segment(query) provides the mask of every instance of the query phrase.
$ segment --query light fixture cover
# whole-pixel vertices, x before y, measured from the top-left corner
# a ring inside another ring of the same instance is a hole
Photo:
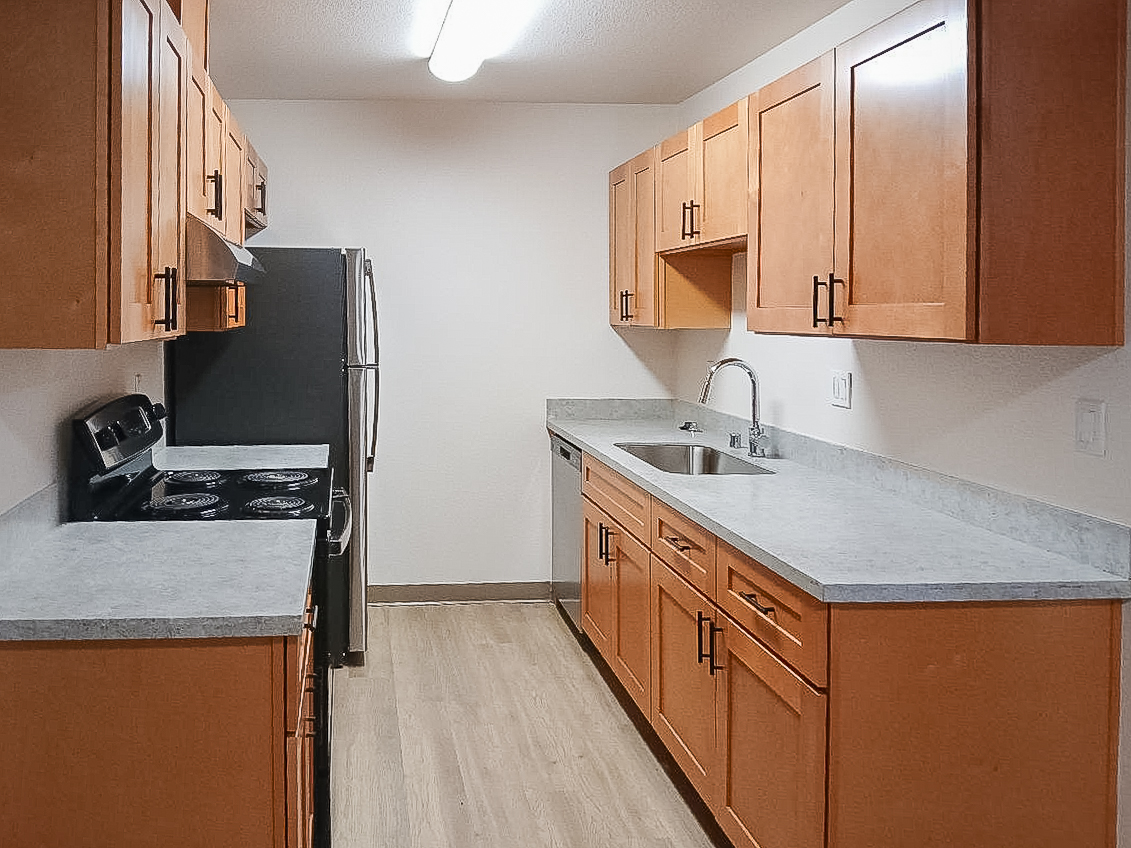
[[[476,73],[484,60],[499,55],[512,47],[544,0],[452,0],[434,45],[429,63],[429,69],[437,78],[451,82],[465,81]]]

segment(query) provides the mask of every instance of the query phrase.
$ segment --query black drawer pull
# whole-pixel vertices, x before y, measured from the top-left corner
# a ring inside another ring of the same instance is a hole
[[[213,207],[206,209],[206,213],[214,216],[221,221],[223,220],[223,174],[218,170],[214,170],[212,174],[206,177],[206,181],[213,184],[214,190]]]
[[[776,618],[776,612],[774,606],[759,604],[755,592],[738,592],[739,596],[753,606],[759,612],[765,616]]]
[[[682,553],[686,553],[692,549],[691,545],[685,543],[685,541],[676,536],[668,537],[663,537],[664,541],[668,543]]]

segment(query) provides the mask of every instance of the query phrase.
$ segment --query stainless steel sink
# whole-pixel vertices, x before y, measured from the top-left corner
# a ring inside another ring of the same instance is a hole
[[[616,446],[660,470],[671,473],[696,475],[761,474],[773,474],[770,470],[740,459],[711,447],[697,444],[671,443],[617,443]]]

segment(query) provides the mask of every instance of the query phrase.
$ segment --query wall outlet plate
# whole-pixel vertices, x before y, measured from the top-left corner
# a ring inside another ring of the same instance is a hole
[[[1098,400],[1077,399],[1075,406],[1075,450],[1089,455],[1106,456],[1106,402]]]
[[[833,406],[844,408],[851,408],[852,374],[848,371],[834,369],[831,373],[830,402]]]

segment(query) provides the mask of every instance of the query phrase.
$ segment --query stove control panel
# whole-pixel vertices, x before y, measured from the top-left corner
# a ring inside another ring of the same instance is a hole
[[[160,440],[164,430],[160,422],[167,415],[162,403],[152,403],[146,395],[132,394],[114,400],[87,411],[73,420],[75,439],[98,474],[103,474],[125,463],[149,449]]]

